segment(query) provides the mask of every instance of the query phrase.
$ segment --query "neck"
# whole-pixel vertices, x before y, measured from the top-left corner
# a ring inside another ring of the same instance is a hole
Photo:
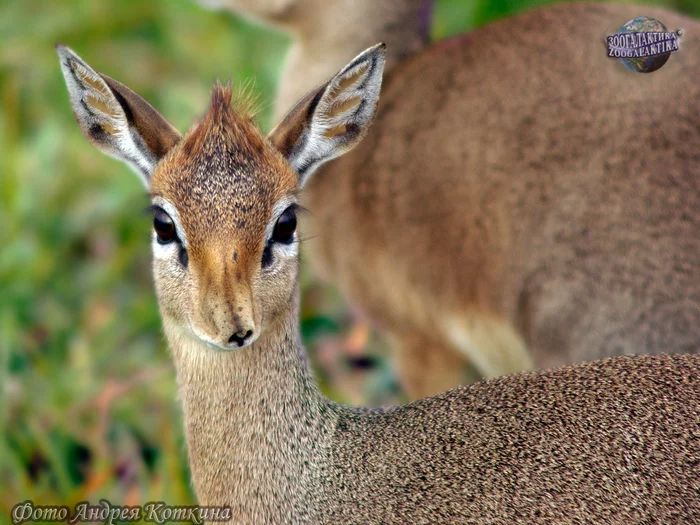
[[[165,329],[176,363],[179,391],[182,402],[193,482],[201,505],[230,505],[236,523],[282,522],[284,517],[296,515],[302,523],[313,513],[311,488],[320,486],[312,477],[325,451],[324,443],[318,436],[332,436],[333,421],[328,401],[321,395],[311,373],[305,352],[301,346],[296,311],[276,327],[268,329],[254,344],[239,351],[227,352],[217,351],[166,322]]]
[[[287,58],[280,82],[275,108],[275,117],[278,121],[292,106],[310,90],[331,78],[341,66],[363,50],[380,42],[387,43],[386,72],[402,59],[424,48],[428,44],[433,0],[333,0],[309,0],[296,10],[290,10],[290,20],[281,22],[294,32],[297,38]]]

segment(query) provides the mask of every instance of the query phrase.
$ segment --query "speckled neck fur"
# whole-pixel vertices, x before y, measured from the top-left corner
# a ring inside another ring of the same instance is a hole
[[[223,353],[194,342],[166,323],[166,331],[175,358],[194,485],[201,505],[230,505],[234,523],[346,524],[351,523],[434,523],[515,524],[591,522],[600,523],[694,523],[700,518],[696,464],[700,451],[697,429],[700,401],[700,355],[622,357],[565,368],[511,376],[456,389],[403,406],[372,410],[338,405],[324,398],[315,385],[297,327],[297,297],[288,316],[268,328],[256,343],[239,352]]]
[[[231,505],[234,523],[289,523],[289,516],[295,516],[294,523],[313,522],[314,509],[308,503],[317,500],[319,465],[324,462],[336,417],[329,401],[321,395],[311,373],[306,353],[301,345],[297,322],[298,316],[296,302],[291,315],[272,326],[251,346],[238,351],[226,352],[217,351],[166,324],[166,332],[176,364],[179,391],[182,402],[193,481],[201,505]]]

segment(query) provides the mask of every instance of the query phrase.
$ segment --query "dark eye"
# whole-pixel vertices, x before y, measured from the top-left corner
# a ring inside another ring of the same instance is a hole
[[[297,226],[296,211],[294,207],[288,207],[278,219],[272,235],[272,241],[284,244],[291,244]]]
[[[154,219],[153,224],[157,237],[158,242],[162,244],[166,244],[171,242],[176,239],[176,233],[174,224],[169,215],[162,210],[156,209],[154,213]]]

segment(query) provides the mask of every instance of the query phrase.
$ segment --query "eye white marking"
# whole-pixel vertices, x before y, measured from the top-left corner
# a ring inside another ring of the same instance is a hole
[[[175,242],[171,242],[166,244],[162,244],[157,241],[157,236],[155,232],[152,232],[152,248],[154,257],[158,259],[171,259],[179,255],[180,248],[179,243]]]
[[[298,253],[298,244],[297,233],[295,232],[293,239],[293,241],[289,244],[274,243],[273,250],[287,257],[294,256]]]
[[[263,272],[268,275],[274,275],[281,267],[280,260],[290,258],[298,256],[298,247],[299,243],[298,234],[298,230],[294,233],[291,243],[287,244],[276,242],[271,242],[271,238],[277,221],[286,209],[297,202],[294,197],[289,197],[279,200],[273,208],[272,216],[273,218],[268,225],[266,229],[265,246],[271,246],[273,255],[271,264],[263,269]]]
[[[155,259],[161,260],[173,261],[172,270],[183,270],[182,265],[179,261],[181,246],[187,251],[187,240],[184,230],[181,225],[180,217],[178,211],[170,201],[158,196],[153,198],[153,204],[163,209],[169,216],[173,222],[179,242],[176,241],[163,244],[157,241],[157,235],[152,228],[152,251]]]
[[[153,198],[153,204],[160,207],[167,213],[174,223],[176,234],[183,247],[187,250],[188,246],[187,240],[183,227],[182,229],[179,213],[173,204],[169,201],[159,196]],[[179,243],[170,243],[166,245],[159,245],[166,247],[172,245],[176,245]],[[154,231],[153,240],[157,243]]]

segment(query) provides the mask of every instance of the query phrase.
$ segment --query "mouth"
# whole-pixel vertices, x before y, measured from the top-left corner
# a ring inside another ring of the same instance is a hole
[[[208,347],[221,352],[231,352],[239,350],[249,346],[257,339],[259,334],[255,334],[244,340],[237,340],[233,342],[225,344],[217,343],[207,336],[198,332],[194,327],[190,326],[190,330],[194,338],[207,345]]]

